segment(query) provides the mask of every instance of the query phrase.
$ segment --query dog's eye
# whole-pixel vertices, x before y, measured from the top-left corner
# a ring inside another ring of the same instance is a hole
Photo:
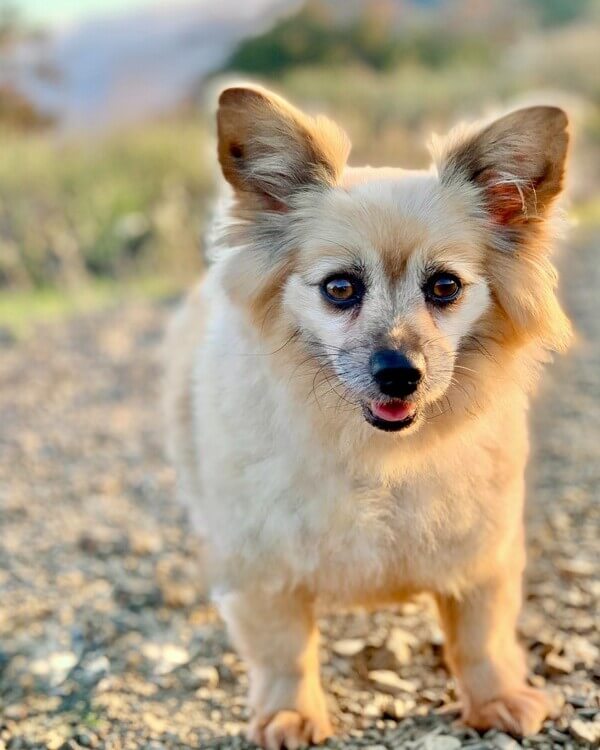
[[[462,288],[462,283],[457,277],[451,274],[443,272],[439,272],[430,277],[427,281],[425,287],[425,293],[430,302],[437,304],[442,304],[451,302],[457,299],[461,292]]]
[[[354,276],[345,274],[330,277],[324,281],[321,287],[322,293],[327,300],[338,307],[350,307],[359,303],[364,293],[364,286],[361,280]]]

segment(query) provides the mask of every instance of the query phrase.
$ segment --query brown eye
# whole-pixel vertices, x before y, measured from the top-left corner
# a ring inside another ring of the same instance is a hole
[[[339,307],[350,307],[359,303],[364,293],[364,287],[362,281],[356,277],[349,275],[341,275],[328,278],[322,285],[321,289],[323,294],[328,301]]]
[[[430,301],[437,304],[442,304],[454,301],[460,294],[462,287],[461,281],[455,276],[451,274],[440,272],[430,277],[427,282],[425,288],[425,294]]]

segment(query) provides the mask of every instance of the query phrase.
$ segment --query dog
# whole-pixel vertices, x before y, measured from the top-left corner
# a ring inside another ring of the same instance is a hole
[[[445,636],[445,658],[458,686],[464,723],[481,730],[496,728],[519,736],[537,732],[549,711],[546,694],[528,684],[525,659],[516,637],[524,564],[524,473],[528,451],[527,413],[529,397],[549,352],[567,347],[571,327],[556,297],[557,274],[550,258],[558,217],[554,202],[562,190],[568,147],[568,118],[559,107],[537,106],[517,110],[486,124],[458,128],[432,145],[433,166],[425,171],[347,166],[350,143],[343,131],[326,117],[309,117],[273,93],[254,85],[224,89],[218,103],[218,157],[229,191],[215,223],[211,266],[172,323],[168,338],[167,399],[170,438],[181,492],[206,548],[206,565],[214,596],[233,641],[249,665],[251,719],[247,736],[261,747],[276,750],[324,741],[332,731],[319,674],[316,605],[379,607],[425,591],[436,599]]]

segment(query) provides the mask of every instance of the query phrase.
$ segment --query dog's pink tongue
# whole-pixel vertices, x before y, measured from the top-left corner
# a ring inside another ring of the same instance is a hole
[[[372,402],[371,409],[372,413],[377,417],[386,421],[395,422],[403,421],[409,418],[415,412],[415,406],[411,403],[398,400],[386,403]]]

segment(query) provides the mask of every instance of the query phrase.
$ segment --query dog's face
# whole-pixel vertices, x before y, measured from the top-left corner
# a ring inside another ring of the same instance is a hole
[[[283,306],[309,350],[322,365],[335,376],[340,397],[358,406],[369,423],[388,432],[415,427],[433,404],[440,404],[453,379],[459,345],[473,332],[476,321],[482,317],[490,305],[490,290],[485,278],[479,238],[466,221],[458,221],[461,207],[445,200],[437,179],[429,174],[413,176],[399,172],[379,177],[376,172],[356,172],[348,174],[341,190],[329,191],[307,208],[299,238],[295,270],[288,276],[283,293]]]
[[[450,140],[439,149],[438,171],[410,172],[392,169],[346,168],[348,145],[344,135],[327,120],[310,120],[273,95],[254,89],[228,89],[221,97],[219,116],[219,154],[225,176],[235,189],[236,205],[231,215],[230,240],[243,244],[229,270],[231,295],[247,306],[259,330],[284,346],[292,342],[298,354],[293,365],[314,373],[313,394],[346,403],[375,429],[406,434],[452,409],[459,399],[466,410],[475,395],[478,374],[495,359],[490,349],[506,350],[530,343],[559,347],[567,337],[568,326],[554,295],[555,275],[546,253],[547,215],[561,184],[567,143],[565,114],[556,108],[538,107],[513,113],[479,131]]]

